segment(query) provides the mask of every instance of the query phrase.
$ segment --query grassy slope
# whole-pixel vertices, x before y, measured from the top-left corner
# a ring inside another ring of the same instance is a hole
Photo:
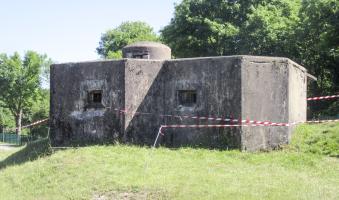
[[[18,149],[14,150],[9,150],[11,151],[8,150],[4,151],[0,150],[0,162],[8,157],[12,154],[16,152]]]
[[[297,127],[292,142],[291,146],[295,148],[298,151],[322,154],[339,157],[339,123],[327,123],[325,124],[301,125]]]
[[[153,150],[148,148],[117,146],[94,146],[55,152],[50,156],[43,157],[31,162],[25,161],[22,157],[30,157],[34,159],[37,154],[30,155],[20,152],[0,163],[0,167],[15,162],[15,158],[21,157],[17,161],[24,163],[20,165],[10,165],[0,171],[0,199],[92,199],[97,195],[115,196],[124,192],[124,196],[143,198],[148,195],[149,199],[165,198],[172,199],[339,199],[339,162],[338,158],[303,152],[308,150],[299,146],[298,152],[291,149],[266,153],[244,153],[237,151],[215,151],[200,149],[187,149],[172,150],[161,148]],[[298,140],[306,132],[299,128],[294,138]],[[298,142],[294,141],[292,147],[296,147]],[[309,129],[314,129],[313,124]],[[41,153],[41,149],[35,152]],[[324,126],[327,128],[333,125]],[[335,127],[339,127],[339,122]],[[308,130],[307,126],[303,128]]]

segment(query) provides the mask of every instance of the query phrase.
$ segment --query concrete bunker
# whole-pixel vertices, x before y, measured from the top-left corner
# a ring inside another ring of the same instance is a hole
[[[123,58],[145,59],[153,59],[160,60],[171,59],[171,49],[167,46],[160,43],[154,42],[138,42],[133,44],[125,46],[122,50],[123,54]]]
[[[51,66],[51,139],[54,145],[61,145],[82,142],[110,142],[119,141],[136,144],[149,145],[153,143],[160,125],[181,124],[229,124],[226,118],[245,119],[288,123],[306,120],[306,101],[307,73],[306,69],[287,58],[254,56],[230,56],[172,59],[170,48],[162,44],[151,42],[140,42],[123,48],[124,59],[57,64]],[[289,142],[293,127],[270,126],[266,127],[200,128],[177,128],[165,129],[166,133],[160,140],[161,145],[176,147],[185,145],[215,148],[238,148],[246,150],[272,149]],[[194,118],[179,116],[195,116]],[[214,118],[219,120],[208,120]]]

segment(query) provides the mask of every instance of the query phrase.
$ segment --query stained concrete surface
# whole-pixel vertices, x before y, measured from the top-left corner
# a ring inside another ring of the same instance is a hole
[[[146,145],[152,145],[161,124],[221,124],[227,122],[158,117],[162,114],[202,116],[216,116],[260,120],[267,120],[275,122],[290,122],[306,120],[306,70],[287,58],[244,56],[223,56],[221,57],[196,58],[165,60],[126,59],[52,65],[51,71],[51,138],[54,144],[59,145],[76,141],[112,142],[117,141]],[[160,144],[174,147],[186,145],[216,148],[239,148],[252,151],[263,149],[272,149],[289,142],[291,127],[242,127],[240,128],[207,128],[203,129],[181,128],[165,130],[165,136],[161,138]],[[103,90],[102,100],[103,108],[95,109],[86,109],[87,95],[90,90]],[[195,90],[197,94],[197,103],[191,106],[181,106],[178,101],[178,90]],[[113,109],[119,109],[128,110],[127,114],[119,112]],[[138,112],[153,113],[149,115],[139,115]]]

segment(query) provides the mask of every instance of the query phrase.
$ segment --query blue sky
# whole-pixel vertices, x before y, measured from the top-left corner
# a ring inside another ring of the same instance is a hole
[[[0,0],[0,53],[4,53],[11,54],[16,51],[22,54],[27,50],[33,50],[41,53],[45,53],[56,62],[65,62],[91,60],[99,58],[95,50],[98,45],[101,34],[107,30],[115,27],[126,21],[134,21],[138,20],[143,21],[151,25],[156,32],[169,23],[174,14],[174,4],[180,2],[180,0],[146,0],[142,1],[138,0],[110,0],[29,0],[25,1],[19,0]]]

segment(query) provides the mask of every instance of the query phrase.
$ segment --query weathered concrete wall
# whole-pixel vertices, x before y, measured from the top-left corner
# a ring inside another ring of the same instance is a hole
[[[154,140],[160,125],[199,124],[226,124],[228,122],[167,117],[159,117],[163,114],[251,119],[264,121],[283,122],[302,121],[306,119],[306,75],[304,69],[288,59],[282,58],[243,56],[227,56],[223,57],[197,58],[169,60],[153,60],[131,59],[53,65],[51,69],[51,138],[54,144],[63,144],[68,142],[87,141],[111,141],[120,139],[124,142],[151,145]],[[289,127],[242,127],[238,128],[169,128],[164,130],[165,136],[161,138],[160,144],[174,147],[183,145],[224,148],[240,148],[248,150],[270,149],[289,142],[290,131]],[[180,105],[178,98],[178,90],[196,90],[196,103],[188,106]],[[88,100],[88,91],[102,90],[102,108],[90,108],[86,105]],[[126,109],[126,113],[122,114],[113,109]],[[147,115],[138,112],[151,113]]]
[[[290,60],[288,60],[289,66],[289,92],[288,96],[289,106],[289,121],[290,123],[295,122],[302,122],[306,121],[307,115],[306,117],[307,111],[307,77],[306,73],[307,73],[306,69],[294,62]],[[290,142],[291,135],[295,126],[292,126],[288,136]]]
[[[71,142],[111,141],[118,138],[123,131],[123,118],[115,111],[108,108],[124,108],[124,92],[125,88],[124,81],[124,60],[112,61],[90,62],[51,65],[51,107],[50,111],[51,137],[54,145],[59,145]],[[86,108],[88,92],[92,90],[102,90],[102,108]]]
[[[169,124],[221,124],[226,122],[216,122],[204,120],[184,119],[169,117],[158,117],[163,114],[201,116],[209,116],[236,117],[240,116],[241,110],[239,102],[241,97],[240,88],[240,66],[238,57],[222,57],[218,58],[190,59],[171,60],[164,63],[160,61],[134,60],[128,60],[126,67],[126,92],[125,96],[126,100],[126,109],[132,112],[127,114],[125,125],[126,130],[125,135],[126,140],[134,143],[145,144],[149,145],[153,143],[160,125]],[[240,133],[238,128],[228,129],[219,128],[197,129],[180,129],[164,129],[165,137],[161,138],[160,142],[162,145],[175,146],[190,145],[197,146],[227,148],[240,147]],[[180,106],[178,102],[178,98],[177,94],[178,90],[197,90],[197,104],[193,106]],[[153,114],[147,115],[139,115],[134,113],[136,112],[147,112]]]
[[[242,64],[242,117],[255,120],[288,123],[286,122],[305,121],[306,119],[306,70],[300,66],[286,58],[264,57],[244,56]],[[290,140],[291,132],[292,127],[269,127],[242,127],[242,149],[251,150],[270,149],[275,148],[283,144],[287,144]]]
[[[289,67],[288,64],[287,59],[268,57],[264,57],[244,56],[242,62],[242,118],[261,121],[282,122],[288,122],[289,113],[288,104]],[[288,137],[289,127],[266,127],[242,127],[242,149],[250,150],[254,150],[274,148],[280,145],[288,142]]]
[[[162,119],[158,116],[164,113],[164,106],[163,102],[164,92],[162,83],[163,73],[163,67],[164,61],[133,59],[128,59],[125,68],[125,106],[127,111],[125,121],[125,127],[124,141],[140,144],[144,144],[151,145],[162,122]],[[138,114],[139,112],[146,113],[153,113],[148,115],[143,114],[143,115]]]
[[[241,114],[241,70],[240,61],[238,57],[216,57],[214,58],[180,59],[167,61],[165,65],[164,76],[164,97],[163,97],[165,113],[177,115],[206,116],[228,117],[231,115],[238,118]],[[240,136],[239,129],[235,128],[203,128],[199,129],[195,128],[169,128],[164,130],[165,134],[162,142],[167,145],[174,146],[188,145],[208,147],[229,148],[240,147]],[[181,106],[178,101],[178,90],[197,90],[197,103],[192,106]],[[190,119],[169,118],[165,118],[165,124],[222,124],[227,122]]]

